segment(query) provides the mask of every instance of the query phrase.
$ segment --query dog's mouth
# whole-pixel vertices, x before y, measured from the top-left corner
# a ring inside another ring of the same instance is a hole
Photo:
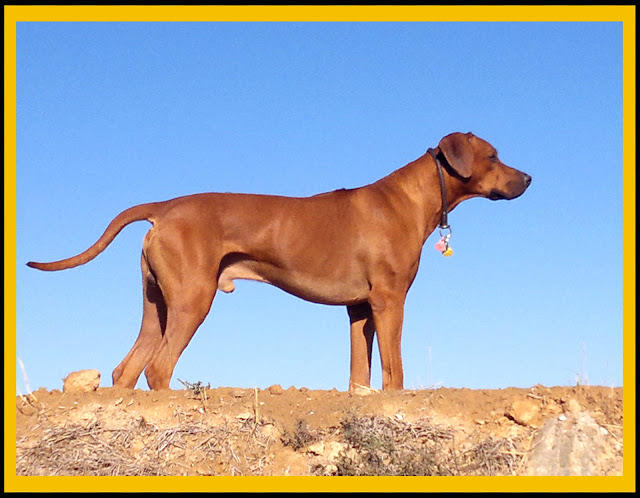
[[[489,194],[487,198],[494,201],[499,200],[512,200],[522,195],[526,189],[526,188],[519,191],[511,193],[507,193],[501,190],[493,189]]]
[[[514,197],[509,196],[504,192],[500,190],[496,189],[492,189],[487,197],[491,200],[507,200],[512,198]]]
[[[531,183],[531,178],[529,175],[523,174],[522,181],[517,183],[513,182],[506,183],[507,191],[495,188],[490,191],[487,197],[491,200],[511,200],[517,198],[525,192]]]

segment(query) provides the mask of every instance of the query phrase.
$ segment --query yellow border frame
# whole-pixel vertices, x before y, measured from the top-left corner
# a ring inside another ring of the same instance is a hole
[[[4,6],[5,106],[4,160],[5,286],[5,386],[4,395],[5,409],[4,492],[29,491],[121,491],[136,492],[245,491],[268,492],[278,491],[371,492],[442,491],[635,491],[635,164],[635,40],[635,6]],[[392,21],[437,22],[457,21],[494,22],[518,21],[539,22],[623,22],[623,290],[624,370],[623,379],[624,401],[624,453],[623,476],[601,477],[268,477],[16,477],[15,472],[15,441],[16,419],[15,409],[16,317],[16,266],[16,22],[93,22],[127,21],[150,22],[203,21],[295,21],[334,22],[341,21],[374,22]]]

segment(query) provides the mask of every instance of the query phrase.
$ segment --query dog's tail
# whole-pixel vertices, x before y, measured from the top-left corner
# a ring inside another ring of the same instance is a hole
[[[133,222],[147,220],[154,224],[154,219],[159,212],[159,207],[166,203],[160,202],[143,204],[129,208],[118,215],[113,219],[101,237],[89,248],[85,251],[75,256],[60,261],[44,263],[32,262],[28,262],[27,266],[45,271],[54,271],[76,267],[84,264],[92,260],[107,248],[107,247],[124,227]]]

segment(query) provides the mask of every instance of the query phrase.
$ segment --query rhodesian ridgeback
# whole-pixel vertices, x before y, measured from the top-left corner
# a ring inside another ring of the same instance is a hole
[[[405,297],[417,273],[423,244],[438,225],[447,229],[446,213],[468,198],[512,199],[522,195],[529,185],[532,177],[500,162],[495,147],[472,134],[454,133],[443,137],[436,148],[372,184],[352,189],[342,189],[305,198],[229,193],[203,193],[132,207],[117,215],[94,245],[77,256],[51,263],[28,262],[28,266],[48,271],[72,268],[89,262],[104,250],[127,224],[145,219],[153,225],[144,238],[141,260],[144,304],[141,331],[132,348],[112,374],[113,384],[133,388],[144,369],[150,389],[167,388],[179,357],[210,310],[216,291],[233,292],[235,278],[267,282],[303,299],[317,303],[346,306],[351,325],[350,389],[370,385],[373,337],[376,333],[381,361],[383,389],[403,389],[401,337]]]

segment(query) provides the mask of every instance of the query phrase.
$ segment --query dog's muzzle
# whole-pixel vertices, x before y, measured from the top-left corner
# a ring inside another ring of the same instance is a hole
[[[492,189],[489,193],[488,198],[491,200],[509,200],[514,199],[518,197],[524,193],[531,183],[532,177],[527,174],[522,174],[522,180],[519,185],[514,186],[513,183],[515,182],[509,182],[508,187],[511,187],[508,192],[500,189]]]

